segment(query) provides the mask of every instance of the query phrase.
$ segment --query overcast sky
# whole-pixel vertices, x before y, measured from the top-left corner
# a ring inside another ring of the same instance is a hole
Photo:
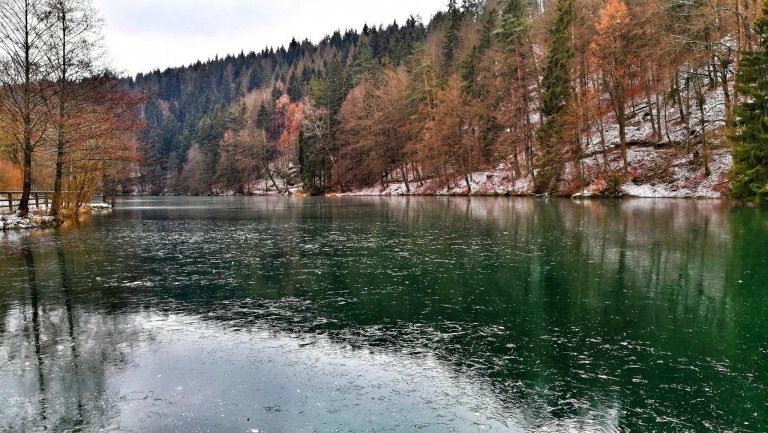
[[[206,60],[215,56],[260,50],[265,47],[287,45],[294,36],[298,41],[307,38],[315,42],[337,29],[359,28],[364,24],[388,24],[395,20],[402,24],[409,15],[420,15],[426,24],[432,15],[447,4],[447,0],[138,0],[94,0],[94,4],[105,20],[104,35],[111,66],[119,71],[133,75],[156,68],[187,65],[199,59]]]

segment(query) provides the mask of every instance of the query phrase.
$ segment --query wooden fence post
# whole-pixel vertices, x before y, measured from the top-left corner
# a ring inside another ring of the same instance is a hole
[[[12,214],[13,212],[13,195],[10,193],[7,194],[8,200],[8,204],[9,210]]]

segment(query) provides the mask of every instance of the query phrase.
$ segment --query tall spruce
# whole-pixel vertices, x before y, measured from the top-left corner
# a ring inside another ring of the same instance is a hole
[[[538,133],[540,142],[541,153],[537,162],[538,171],[534,186],[537,193],[551,193],[555,188],[563,167],[562,151],[563,123],[563,118],[571,98],[572,88],[570,72],[571,65],[574,55],[571,38],[570,29],[574,19],[574,0],[557,0],[556,17],[553,27],[549,30],[549,51],[542,80],[542,93],[541,110],[543,121]]]
[[[528,30],[528,10],[530,6],[530,2],[526,0],[509,0],[505,2],[499,21],[499,27],[495,33],[495,35],[500,42],[510,47],[520,45],[522,45],[524,37]]]
[[[498,91],[502,97],[502,102],[496,112],[497,118],[509,131],[500,137],[500,144],[504,147],[512,149],[515,171],[521,174],[518,148],[522,146],[526,169],[529,173],[533,173],[534,131],[531,115],[533,102],[531,88],[535,87],[538,73],[535,69],[533,60],[533,50],[529,35],[530,29],[529,25],[531,2],[527,0],[509,0],[504,3],[497,30],[493,34],[502,49],[501,70],[505,85]]]
[[[480,37],[478,42],[465,57],[460,66],[459,74],[461,79],[461,85],[463,93],[476,99],[486,96],[487,90],[487,80],[483,80],[481,76],[482,63],[487,51],[491,48],[493,36],[493,32],[496,26],[497,15],[495,10],[490,10],[485,12],[481,18]]]
[[[449,0],[447,16],[448,20],[448,27],[443,46],[443,55],[444,65],[446,69],[449,69],[453,63],[459,42],[459,34],[461,23],[461,13],[457,7],[456,0]]]
[[[757,50],[744,52],[740,62],[736,85],[739,94],[744,96],[743,102],[736,108],[735,125],[739,130],[733,138],[734,146],[733,154],[735,163],[732,187],[732,195],[737,198],[768,204],[768,119],[766,115],[768,111],[768,0],[763,0],[763,16],[756,21],[755,30],[759,42]]]

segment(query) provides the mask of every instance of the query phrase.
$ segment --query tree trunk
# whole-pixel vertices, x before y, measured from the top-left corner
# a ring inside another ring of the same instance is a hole
[[[699,105],[701,132],[701,138],[702,160],[704,166],[705,176],[708,177],[712,174],[711,173],[709,162],[709,148],[706,135],[706,124],[704,108],[704,96],[700,94],[698,107]]]
[[[57,142],[57,154],[55,171],[54,188],[49,215],[54,217],[58,217],[61,209],[62,191],[62,183],[63,173],[64,157],[65,153],[64,146],[65,145],[62,133],[60,132],[58,141]]]
[[[472,194],[472,189],[469,177],[469,176],[465,171],[464,178],[467,185],[467,194],[468,196]]]
[[[746,47],[745,38],[745,26],[744,24],[745,18],[742,13],[741,2],[743,0],[735,0],[735,13],[737,21],[738,43],[738,48],[740,52],[744,51]]]
[[[649,118],[651,123],[653,135],[659,139],[660,139],[660,133],[657,127],[654,115],[653,106],[651,96],[651,79],[647,77],[646,82],[645,90],[646,96],[646,101],[648,109]]]
[[[52,199],[51,208],[49,214],[54,217],[58,217],[60,212],[61,205],[62,185],[63,170],[66,140],[65,141],[64,120],[66,113],[67,88],[68,72],[68,28],[67,7],[62,7],[59,12],[62,14],[58,17],[61,25],[61,44],[60,59],[61,63],[58,90],[58,124],[56,128],[58,133],[56,150],[57,154],[55,168],[54,191]]]
[[[626,127],[626,117],[625,110],[622,103],[622,105],[618,107],[617,106],[618,114],[619,133],[620,139],[621,151],[623,163],[624,171],[627,172],[628,170],[627,150]]]
[[[268,164],[265,165],[265,170],[270,180],[277,191],[278,194],[281,194],[281,191],[274,178],[272,174]]]
[[[401,166],[400,169],[402,174],[406,189],[406,191],[409,195],[411,191],[409,183],[408,178],[407,172],[405,168],[406,167]]]
[[[419,187],[423,186],[423,183],[420,171],[419,170],[415,163],[412,162],[411,165],[412,170],[414,173]]]
[[[655,92],[656,112],[656,122],[658,130],[658,135],[657,140],[662,141],[663,139],[662,129],[661,114],[662,108],[660,99],[659,92]],[[666,102],[663,103],[666,105]],[[666,111],[666,106],[665,109]]]
[[[22,217],[28,216],[29,212],[29,202],[31,194],[32,184],[32,154],[31,145],[23,150],[23,185],[22,194],[18,209]]]
[[[620,145],[624,171],[628,172],[627,150],[626,127],[625,91],[623,87],[623,79],[621,82],[619,78],[614,78],[614,93],[612,96],[619,129],[619,133]]]
[[[603,167],[604,173],[608,173],[610,166],[608,158],[608,154],[605,137],[605,130],[604,123],[602,117],[598,117],[599,130],[600,134],[600,140],[603,159]]]

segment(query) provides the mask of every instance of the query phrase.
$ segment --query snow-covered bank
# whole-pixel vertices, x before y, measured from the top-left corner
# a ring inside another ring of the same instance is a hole
[[[44,228],[56,226],[58,223],[56,218],[48,216],[41,216],[31,215],[27,217],[21,217],[18,212],[12,215],[0,215],[0,231],[9,230],[25,230],[39,228]]]
[[[702,110],[692,110],[688,119],[683,119],[675,112],[665,112],[654,129],[653,119],[647,108],[630,111],[626,127],[628,169],[624,171],[620,148],[619,127],[613,114],[608,115],[585,136],[586,142],[582,152],[585,156],[576,164],[572,162],[566,164],[561,179],[556,188],[556,195],[582,197],[617,196],[648,198],[726,198],[730,187],[729,179],[733,164],[732,154],[725,138],[725,95],[721,88],[708,90]],[[449,179],[432,179],[419,182],[412,178],[408,184],[399,179],[387,183],[343,193],[338,195],[377,196],[421,195],[500,195],[525,196],[533,194],[533,180],[530,176],[519,178],[515,177],[508,162],[503,162],[495,170],[475,172],[469,175],[469,189],[463,174]],[[655,128],[661,137],[654,133]]]
[[[701,158],[690,154],[681,154],[674,149],[660,149],[652,147],[638,147],[628,149],[629,174],[617,186],[619,191],[613,191],[613,195],[646,198],[726,198],[730,187],[729,178],[733,164],[733,159],[729,149],[712,150],[708,163],[709,172],[707,176],[705,165]],[[598,155],[590,162],[582,161],[582,169],[587,178],[593,179],[586,188],[573,194],[577,197],[599,196],[611,189],[610,181],[598,176],[603,163]],[[608,160],[612,167],[620,166],[619,155],[614,155]]]
[[[616,186],[618,190],[610,194],[631,197],[677,198],[726,198],[729,185],[728,181],[733,162],[730,149],[720,149],[712,151],[709,162],[709,176],[705,174],[704,164],[689,154],[682,154],[673,148],[666,149],[642,146],[628,149],[629,174]],[[339,194],[349,196],[453,195],[466,195],[468,191],[465,178],[458,176],[451,179],[448,186],[438,179],[432,179],[420,183],[413,181],[406,187],[405,182],[394,182],[384,186],[380,185]],[[502,165],[497,170],[472,173],[469,177],[471,188],[470,195],[483,196],[505,195],[514,196],[527,196],[533,194],[533,183],[531,177],[517,178]],[[581,161],[581,174],[589,185],[580,191],[577,187],[578,172],[572,163],[566,169],[566,174],[558,187],[558,194],[564,196],[589,197],[605,195],[610,181],[602,177],[605,163],[601,154]],[[617,151],[608,156],[608,165],[618,170],[621,165]]]
[[[26,217],[21,217],[19,212],[11,214],[0,215],[0,231],[15,230],[27,230],[39,228],[52,228],[60,225],[60,220],[51,216],[34,214],[34,212]],[[112,209],[111,205],[103,203],[93,203],[82,208],[81,212],[107,211]]]
[[[109,204],[105,203],[92,203],[87,207],[89,207],[91,211],[105,211],[113,209],[111,208],[113,207]]]

